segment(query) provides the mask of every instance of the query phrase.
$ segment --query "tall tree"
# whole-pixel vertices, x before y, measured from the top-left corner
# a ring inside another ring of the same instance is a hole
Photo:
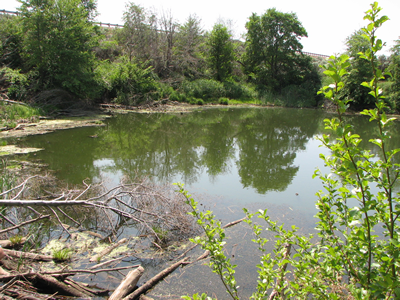
[[[361,85],[362,82],[369,82],[373,76],[372,67],[368,61],[360,57],[358,53],[363,52],[363,53],[370,48],[368,40],[364,38],[362,30],[356,31],[346,39],[346,54],[353,58],[350,60],[351,64],[348,75],[344,78],[345,86],[341,91],[342,95],[352,100],[351,107],[358,110],[373,106],[375,102],[374,98],[369,94],[370,90],[366,87]]]
[[[213,72],[215,79],[219,81],[223,81],[231,77],[233,68],[233,63],[235,59],[234,45],[231,39],[231,36],[228,31],[227,27],[221,24],[215,24],[213,29],[208,39],[207,43],[209,47],[208,60],[210,66]]]
[[[202,71],[204,68],[205,62],[204,58],[201,53],[204,43],[204,32],[201,26],[201,20],[195,15],[190,15],[184,24],[179,28],[177,36],[176,47],[177,65],[177,69],[180,73],[186,77],[193,78],[198,78],[202,75]]]
[[[177,22],[174,19],[171,12],[167,12],[163,11],[161,17],[159,21],[161,30],[159,31],[160,41],[160,51],[162,55],[156,70],[159,75],[164,78],[169,76],[175,68],[175,56],[173,50],[175,46],[176,38],[176,31],[179,26]]]
[[[258,83],[269,86],[273,91],[279,91],[286,86],[293,84],[300,84],[303,80],[306,73],[310,72],[311,66],[310,59],[302,54],[302,45],[300,41],[301,37],[307,37],[307,33],[295,13],[282,13],[273,8],[268,10],[261,17],[253,13],[246,25],[247,30],[246,39],[246,48],[243,61],[245,72]]]
[[[400,39],[395,41],[395,45],[392,47],[391,52],[389,70],[390,71],[392,75],[391,79],[392,83],[390,88],[390,92],[389,99],[391,103],[393,103],[396,108],[399,109],[400,105]]]
[[[126,5],[126,8],[123,18],[125,23],[123,28],[118,37],[119,42],[124,48],[125,53],[131,62],[134,58],[140,63],[149,65],[153,64],[152,59],[158,51],[157,38],[157,16],[146,10],[142,7],[131,2]]]
[[[0,15],[0,23],[2,24],[0,27],[0,68],[4,66],[9,67],[14,69],[22,67],[22,59],[21,55],[22,51],[22,38],[20,25],[21,19],[19,16],[11,16],[3,14],[4,15]]]
[[[94,54],[91,50],[98,42],[98,31],[90,20],[94,13],[95,5],[93,0],[43,0],[20,0],[21,6],[18,10],[21,12],[24,37],[23,43],[26,57],[30,66],[38,72],[40,83],[40,88],[47,88],[58,87],[63,88],[81,97],[93,96],[92,72],[94,65]]]

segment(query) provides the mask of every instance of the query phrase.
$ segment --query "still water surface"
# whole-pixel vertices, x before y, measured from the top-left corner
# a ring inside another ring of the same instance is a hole
[[[296,224],[305,232],[313,231],[314,223],[316,192],[322,188],[320,181],[311,177],[317,167],[326,172],[318,153],[330,154],[327,150],[319,147],[320,143],[316,138],[324,133],[323,119],[332,116],[322,111],[316,110],[276,108],[219,108],[181,114],[136,114],[119,115],[107,120],[104,127],[65,130],[45,135],[28,137],[20,140],[21,145],[46,149],[28,157],[32,159],[39,159],[48,164],[58,177],[72,184],[78,184],[87,178],[96,181],[103,180],[110,186],[117,185],[123,177],[147,176],[158,182],[182,182],[192,194],[197,195],[211,207],[225,223],[243,217],[241,208],[247,207],[251,210],[269,208],[276,218],[289,224]],[[162,283],[153,291],[154,295],[191,293],[196,291],[213,293],[221,299],[227,298],[225,294],[212,278],[208,269],[201,266],[194,266],[186,272],[185,276],[175,274],[171,284]],[[255,249],[251,246],[243,224],[230,233],[231,244],[235,244],[238,259],[247,262],[242,269],[244,275],[240,275],[243,295],[250,295],[254,287],[256,258],[253,254]],[[349,120],[364,137],[371,137],[373,130],[365,117],[350,115]],[[391,142],[398,147],[398,137]]]

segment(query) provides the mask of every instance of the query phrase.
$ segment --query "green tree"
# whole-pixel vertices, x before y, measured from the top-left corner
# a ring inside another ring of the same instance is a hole
[[[302,54],[302,45],[300,41],[301,37],[307,37],[307,33],[295,13],[282,13],[273,8],[268,10],[261,17],[253,13],[246,25],[247,30],[246,39],[246,47],[243,60],[245,73],[259,84],[266,85],[276,92],[280,91],[285,87],[292,84],[301,84],[304,80],[304,75],[312,71],[311,59]]]
[[[396,108],[398,108],[400,104],[400,40],[396,40],[396,43],[391,50],[391,52],[389,70],[392,75],[391,82],[389,98],[389,101],[394,104]]]
[[[346,54],[351,58],[350,63],[349,72],[344,80],[345,85],[341,92],[343,98],[351,99],[350,106],[357,110],[373,106],[375,102],[374,97],[368,93],[371,91],[366,87],[361,85],[362,82],[371,80],[373,75],[372,69],[370,63],[360,57],[359,53],[371,49],[368,40],[363,36],[364,32],[362,30],[358,30],[346,39],[346,45],[347,47]]]
[[[0,27],[0,67],[7,67],[15,69],[23,67],[23,61],[21,56],[22,50],[22,39],[20,21],[21,23],[21,18],[18,16],[10,16],[5,14],[0,16],[0,23],[2,24]]]
[[[19,9],[21,13],[24,38],[23,42],[25,54],[29,66],[37,72],[39,77],[39,88],[51,88],[55,87],[65,89],[80,97],[93,97],[95,93],[95,86],[93,82],[94,55],[92,48],[97,45],[99,36],[98,31],[91,21],[95,12],[95,2],[91,0],[20,0],[21,5]]]
[[[209,47],[208,60],[209,65],[212,70],[214,76],[216,80],[220,81],[224,81],[230,78],[232,74],[233,67],[233,63],[235,59],[234,45],[231,39],[231,36],[228,31],[227,27],[221,24],[215,24],[213,29],[208,39],[207,43]]]

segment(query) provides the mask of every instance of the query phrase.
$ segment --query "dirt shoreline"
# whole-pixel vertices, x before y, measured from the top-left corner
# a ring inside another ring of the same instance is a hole
[[[138,107],[118,105],[103,104],[99,107],[91,110],[67,111],[57,117],[47,117],[43,118],[37,122],[28,122],[25,120],[18,122],[16,127],[8,130],[0,131],[0,138],[17,138],[32,135],[45,134],[58,130],[91,126],[104,126],[103,120],[117,114],[134,113],[185,113],[201,109],[213,108],[220,107],[225,108],[238,106],[212,105],[205,105],[201,106],[197,105],[191,105],[186,103],[172,102],[168,104],[151,104]],[[260,107],[253,105],[237,105],[243,107]]]

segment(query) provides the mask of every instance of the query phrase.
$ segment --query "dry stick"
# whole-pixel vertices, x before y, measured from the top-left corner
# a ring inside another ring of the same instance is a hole
[[[43,219],[48,218],[51,216],[49,215],[43,215],[45,216],[41,216],[35,219],[30,220],[25,222],[23,222],[15,226],[9,227],[5,229],[1,230],[0,229],[0,234],[10,231],[11,231],[20,227],[37,221]]]
[[[27,252],[15,251],[16,250],[3,249],[5,254],[11,256],[19,258],[26,258],[34,260],[46,261],[50,261],[54,259],[53,258],[52,256],[36,254]]]
[[[5,216],[2,214],[0,214],[1,219],[2,218],[11,224],[11,225],[16,226],[16,224],[14,223]]]
[[[140,278],[143,274],[144,272],[144,268],[140,266],[136,269],[129,272],[124,279],[117,288],[112,294],[108,300],[120,300],[131,292],[132,292]]]
[[[82,293],[87,295],[88,296],[93,297],[96,295],[86,290],[76,282],[72,280],[68,279],[65,279],[64,282],[65,283],[72,287],[76,290]]]
[[[100,264],[95,265],[89,268],[89,270],[91,270],[99,268],[109,264],[113,262],[121,260],[129,256],[130,255],[125,255],[125,256],[118,258],[107,261]]]
[[[165,269],[156,275],[146,282],[146,283],[124,298],[122,299],[125,300],[131,300],[137,297],[141,294],[145,293],[156,284],[165,277],[171,273],[189,258],[185,258],[175,263],[169,267]]]
[[[124,243],[126,243],[128,240],[125,238],[122,239],[116,243],[112,245],[111,245],[106,248],[100,253],[96,255],[91,258],[90,257],[90,262],[95,262],[100,258],[110,253],[111,251]]]
[[[66,229],[61,221],[58,216],[56,212],[50,207],[48,207],[53,213],[57,219],[62,228],[67,232],[70,237],[71,235],[71,233],[67,230],[69,229]]]
[[[282,273],[282,277],[278,278],[275,286],[278,287],[279,287],[284,276],[283,274],[286,270],[288,263],[285,263],[280,270],[281,271],[278,273]],[[293,245],[289,244],[286,244],[285,246],[286,250],[285,255],[284,253],[283,260],[285,260],[289,255],[290,257],[291,246]],[[271,296],[267,299],[269,300],[273,300],[279,293],[276,288],[275,288],[270,295]]]
[[[5,290],[13,285],[15,281],[19,280],[17,279],[19,278],[15,277],[14,278],[5,284],[0,288],[0,292],[4,291]]]
[[[1,193],[0,192],[0,196],[6,195],[8,194],[14,190],[21,188],[19,187],[24,187],[29,180],[36,177],[40,177],[37,175],[33,175],[35,176],[32,176],[28,178],[20,184],[8,190]]]
[[[0,100],[8,103],[11,103],[25,106],[29,106],[29,105],[23,102],[12,100],[4,99],[0,98]]]
[[[83,273],[96,274],[102,272],[107,272],[123,270],[132,268],[140,266],[141,265],[134,265],[130,266],[122,267],[106,269],[93,270],[80,269],[72,270],[54,271],[40,272],[40,274],[45,275],[50,275],[54,277],[65,277],[72,276],[78,273]],[[33,272],[26,272],[24,273],[15,274],[4,276],[0,276],[0,281],[6,281],[14,278],[15,277],[22,278],[31,277],[36,275],[39,273]]]
[[[58,212],[59,211],[66,217],[72,221],[76,224],[80,226],[82,225],[77,221],[71,217],[58,207],[57,208]]]
[[[225,229],[228,228],[237,224],[245,220],[247,217],[244,217],[244,218],[228,223],[221,228]]]
[[[175,259],[179,259],[183,257],[189,252],[198,246],[198,244],[195,244],[179,256]]]

